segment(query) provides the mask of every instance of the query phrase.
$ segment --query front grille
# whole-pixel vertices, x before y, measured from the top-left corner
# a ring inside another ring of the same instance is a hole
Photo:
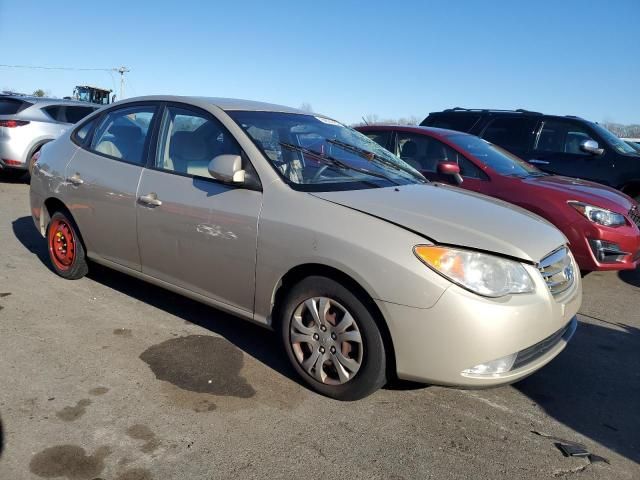
[[[634,206],[629,212],[629,216],[632,221],[640,228],[640,211],[637,206]]]
[[[575,316],[567,325],[542,341],[528,348],[517,353],[517,357],[511,370],[515,370],[532,362],[543,356],[554,347],[562,340],[568,342],[577,327],[577,320]]]
[[[575,279],[574,267],[568,250],[565,246],[548,255],[539,263],[538,268],[550,291],[554,296],[558,295],[571,287]]]

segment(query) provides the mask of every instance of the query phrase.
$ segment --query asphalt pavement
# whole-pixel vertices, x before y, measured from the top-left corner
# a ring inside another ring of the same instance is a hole
[[[640,271],[624,273],[591,273],[584,278],[584,300],[575,337],[562,354],[536,374],[514,385],[488,390],[460,390],[398,382],[359,402],[342,403],[319,396],[301,385],[288,365],[275,334],[211,308],[105,268],[93,266],[88,277],[77,281],[64,281],[49,270],[45,244],[30,219],[27,183],[0,181],[0,416],[4,441],[0,461],[0,480],[55,478],[74,480],[265,479],[384,479],[531,478],[640,479]],[[565,457],[554,444],[565,441],[582,443],[593,455],[591,463],[587,458]]]

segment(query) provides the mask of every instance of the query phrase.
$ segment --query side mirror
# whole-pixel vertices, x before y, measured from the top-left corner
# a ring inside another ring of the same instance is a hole
[[[437,164],[437,171],[440,175],[444,175],[453,176],[457,184],[460,184],[464,181],[460,173],[460,169],[459,165],[455,162],[446,161],[442,161]]]
[[[580,143],[580,149],[585,152],[595,155],[601,155],[604,153],[604,149],[599,147],[599,145],[596,141],[591,139],[587,139]]]
[[[240,155],[222,154],[224,155],[219,155],[212,159],[208,167],[208,171],[212,178],[226,183],[241,184],[245,183],[245,170],[242,169],[242,160]]]

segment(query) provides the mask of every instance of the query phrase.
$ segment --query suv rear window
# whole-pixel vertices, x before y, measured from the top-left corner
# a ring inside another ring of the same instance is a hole
[[[18,113],[31,105],[31,103],[25,101],[9,98],[0,98],[0,115],[12,115]]]
[[[480,119],[480,115],[457,114],[455,115],[429,115],[420,125],[453,130],[464,132],[469,132],[476,123]]]

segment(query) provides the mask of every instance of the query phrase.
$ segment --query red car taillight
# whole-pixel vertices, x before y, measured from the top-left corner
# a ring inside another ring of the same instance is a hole
[[[30,123],[29,121],[13,120],[0,120],[0,127],[13,128],[26,125]]]

